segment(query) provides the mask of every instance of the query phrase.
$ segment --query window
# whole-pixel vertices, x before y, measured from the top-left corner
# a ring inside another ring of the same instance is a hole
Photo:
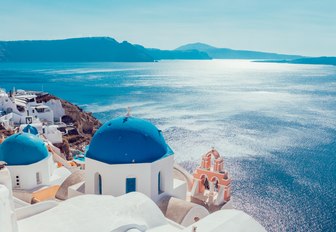
[[[95,192],[96,194],[100,194],[101,196],[102,192],[102,179],[100,174],[98,173],[96,173],[95,176]]]
[[[98,185],[99,189],[98,187],[98,192],[101,196],[102,192],[102,180],[101,175],[98,175]]]
[[[41,184],[42,183],[40,174],[38,171],[36,174],[36,180],[37,184]]]
[[[136,178],[127,178],[126,181],[126,193],[132,192],[136,191]]]
[[[161,194],[163,192],[161,186],[161,172],[159,172],[158,175],[158,194]]]

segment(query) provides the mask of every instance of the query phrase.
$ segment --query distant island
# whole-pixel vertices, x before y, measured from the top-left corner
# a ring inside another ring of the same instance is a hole
[[[272,62],[306,64],[328,64],[335,65],[335,57],[330,57],[309,58],[297,55],[291,55],[265,52],[244,50],[235,50],[227,48],[219,48],[203,43],[193,43],[184,45],[173,50],[163,50],[155,48],[147,48],[141,45],[133,44],[126,41],[119,42],[112,38],[108,37],[85,37],[83,38],[77,38],[54,40],[33,40],[11,41],[0,41],[0,62],[153,62],[159,60],[171,60],[175,59],[188,60],[232,59],[240,59],[263,60],[262,62]]]
[[[198,60],[208,60],[213,59],[205,52],[203,52],[195,49],[187,50],[162,50],[154,48],[146,48],[140,45],[136,45],[137,48],[145,52],[151,56],[156,60],[172,60],[177,59]]]
[[[295,59],[302,58],[302,56],[296,55],[291,55],[272,53],[255,51],[243,50],[235,50],[227,48],[219,48],[211,46],[207,44],[201,43],[194,43],[190,44],[184,45],[176,49],[181,51],[194,50],[205,52],[211,57],[214,59]]]
[[[336,67],[336,57],[314,57],[310,58],[304,58],[289,60],[272,60],[256,61],[259,62],[265,62],[282,63],[301,64],[306,64],[325,65],[335,65]]]

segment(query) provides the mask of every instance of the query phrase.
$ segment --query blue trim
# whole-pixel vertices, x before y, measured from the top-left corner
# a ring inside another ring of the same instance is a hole
[[[162,191],[161,188],[161,172],[159,172],[158,175],[158,193],[159,195]]]
[[[26,133],[29,133],[34,135],[38,135],[38,131],[36,127],[29,125],[27,125],[22,131]]]
[[[127,178],[126,181],[126,193],[133,192],[137,191],[136,190],[136,178]]]
[[[101,196],[102,192],[102,179],[100,174],[98,174],[98,192]]]

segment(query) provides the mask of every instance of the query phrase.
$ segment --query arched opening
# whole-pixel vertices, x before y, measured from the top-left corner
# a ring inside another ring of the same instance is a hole
[[[205,190],[209,190],[210,188],[208,177],[206,175],[202,175],[201,178],[201,182],[205,189]]]
[[[101,196],[102,192],[102,179],[100,174],[98,173],[95,174],[95,179],[94,183],[95,187],[95,194],[100,194]]]
[[[159,172],[158,175],[158,194],[164,193],[163,192],[161,185],[161,172]]]
[[[208,190],[210,189],[210,187],[209,183],[208,178],[205,178],[204,185],[205,189]]]
[[[126,181],[126,193],[133,192],[137,191],[136,190],[136,178],[127,178]]]
[[[212,184],[213,182],[214,187],[214,191],[217,192],[218,192],[219,188],[219,181],[217,177],[215,175],[211,180]]]

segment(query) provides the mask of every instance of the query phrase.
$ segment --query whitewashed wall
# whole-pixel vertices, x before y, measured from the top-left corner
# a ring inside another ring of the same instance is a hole
[[[172,192],[173,188],[173,164],[174,160],[172,155],[152,163],[130,164],[125,164],[111,165],[88,158],[86,158],[85,183],[85,190],[86,194],[97,194],[95,182],[95,177],[96,173],[100,173],[102,180],[102,194],[117,196],[120,196],[126,193],[126,178],[136,178],[136,191],[143,193],[155,201],[159,197],[158,188],[158,173],[161,172],[161,189],[165,192]]]
[[[38,186],[37,182],[36,173],[38,172],[40,173],[41,183],[43,185],[48,185],[50,177],[52,174],[54,166],[54,163],[50,154],[48,157],[38,162],[28,165],[23,165],[7,166],[9,171],[10,171],[12,182],[13,188],[17,188],[17,185],[16,176],[19,176],[20,184],[20,189],[31,189]]]

